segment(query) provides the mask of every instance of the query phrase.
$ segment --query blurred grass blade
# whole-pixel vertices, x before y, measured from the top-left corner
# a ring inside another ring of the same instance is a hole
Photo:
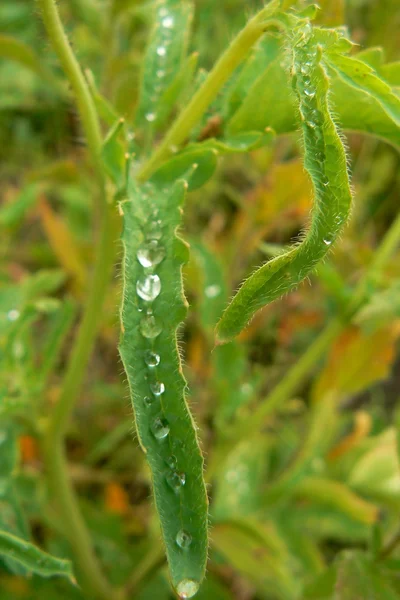
[[[10,558],[24,566],[27,570],[47,578],[56,575],[65,577],[71,581],[71,583],[76,583],[73,575],[71,562],[53,557],[32,544],[11,534],[4,531],[0,531],[0,555],[6,557]]]
[[[149,131],[153,131],[156,124],[164,93],[169,87],[180,70],[187,51],[188,41],[193,13],[193,8],[191,3],[184,0],[162,0],[156,4],[155,21],[153,31],[144,58],[141,85],[135,122],[138,126],[145,124]]]

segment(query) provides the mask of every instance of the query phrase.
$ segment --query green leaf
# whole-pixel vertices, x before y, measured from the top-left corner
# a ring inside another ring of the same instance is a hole
[[[219,470],[215,481],[216,489],[213,499],[213,516],[216,521],[228,519],[232,517],[252,515],[261,508],[261,487],[265,477],[267,454],[267,446],[269,445],[264,436],[259,435],[252,440],[243,442],[236,447]]]
[[[99,115],[108,126],[112,127],[120,118],[117,112],[111,104],[100,92],[97,86],[93,73],[88,68],[85,73],[88,84]]]
[[[166,88],[161,97],[156,114],[155,125],[157,129],[161,129],[167,120],[174,108],[176,104],[191,84],[196,69],[198,58],[198,53],[193,53],[185,61],[180,69],[176,74],[170,85]]]
[[[203,478],[203,460],[198,444],[195,427],[187,403],[185,391],[186,387],[177,344],[177,330],[186,314],[187,303],[184,297],[181,271],[188,258],[188,247],[176,233],[182,219],[182,206],[187,186],[181,179],[172,187],[156,188],[149,184],[139,188],[130,181],[127,201],[120,203],[124,222],[123,241],[124,251],[123,274],[124,285],[123,304],[121,311],[122,329],[120,352],[128,379],[140,443],[145,453],[151,471],[156,507],[160,520],[173,585],[180,597],[191,597],[198,589],[203,578],[207,557],[208,534],[207,527],[207,496]]]
[[[0,494],[2,488],[7,485],[7,481],[11,476],[14,469],[17,463],[18,457],[18,449],[16,439],[15,431],[10,423],[2,423],[0,430]]]
[[[154,28],[144,57],[141,86],[136,117],[136,122],[140,124],[145,123],[149,131],[153,131],[156,124],[159,110],[163,110],[162,105],[164,93],[172,84],[184,61],[187,49],[191,23],[193,15],[193,8],[191,3],[184,0],[164,0],[156,5],[156,10]]]
[[[75,582],[70,561],[59,559],[48,554],[29,542],[4,531],[0,531],[0,556],[10,558],[23,566],[29,571],[36,573],[44,577],[61,576],[68,578],[73,584]]]
[[[353,600],[357,598],[368,600],[398,600],[398,596],[377,566],[373,565],[363,553],[354,551],[346,551],[341,554],[337,561],[337,571],[334,591],[333,600]]]
[[[54,82],[53,77],[44,65],[43,61],[30,47],[20,40],[7,35],[1,34],[0,37],[0,57],[15,61],[51,82]]]
[[[14,201],[4,204],[0,209],[0,226],[11,227],[18,225],[23,219],[27,211],[36,203],[40,188],[38,184],[30,184],[25,186]]]
[[[378,75],[372,67],[356,58],[340,55],[336,53],[329,53],[327,56],[327,62],[338,74],[341,79],[347,84],[363,94],[368,95],[376,101],[398,128],[400,125],[400,98],[393,92],[391,87],[382,79]]]
[[[241,287],[223,314],[217,326],[216,333],[217,343],[226,343],[240,333],[257,310],[295,288],[315,267],[326,254],[340,233],[349,215],[351,203],[351,194],[348,177],[345,150],[331,113],[328,99],[329,93],[329,81],[319,58],[320,47],[314,34],[306,26],[292,32],[293,60],[292,70],[294,74],[293,83],[296,92],[302,127],[305,152],[304,165],[309,174],[313,184],[315,197],[310,226],[301,243],[292,246],[284,253],[271,260],[251,275]]]
[[[275,536],[270,533],[263,523],[253,523],[234,521],[228,521],[217,525],[213,529],[212,540],[213,546],[225,559],[236,570],[249,580],[262,595],[271,594],[275,597],[282,599],[295,597],[295,585],[288,571],[287,564],[287,557],[280,556],[280,549],[277,548]]]
[[[119,190],[124,187],[126,183],[126,152],[121,137],[121,133],[123,130],[125,121],[122,117],[113,126],[106,137],[102,146],[101,153],[102,159],[107,173]]]
[[[213,174],[217,166],[217,154],[216,150],[199,147],[199,145],[192,145],[190,148],[181,152],[166,162],[155,172],[151,178],[151,182],[159,187],[168,184],[172,184],[178,179],[186,174],[190,169],[194,170],[188,180],[189,190],[194,190],[202,186]]]

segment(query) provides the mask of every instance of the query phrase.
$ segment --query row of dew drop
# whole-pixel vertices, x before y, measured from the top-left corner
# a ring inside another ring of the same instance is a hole
[[[161,293],[162,285],[159,275],[155,271],[157,267],[164,259],[166,255],[166,251],[162,241],[162,224],[157,218],[157,210],[153,210],[151,220],[146,224],[144,240],[137,251],[137,260],[143,268],[143,274],[136,282],[136,292],[140,300],[139,310],[144,313],[139,324],[141,335],[149,341],[150,346],[144,353],[144,361],[148,370],[149,394],[142,399],[147,409],[154,406],[155,402],[159,401],[166,390],[165,384],[157,379],[157,368],[160,364],[162,359],[155,349],[155,341],[162,331],[162,326],[153,313],[153,303]],[[186,474],[178,470],[177,458],[171,454],[166,460],[168,471],[166,475],[166,480],[170,488],[176,493],[180,493],[186,482]],[[170,434],[170,427],[168,421],[162,416],[158,416],[150,423],[150,430],[157,441],[162,442],[167,439]],[[177,590],[181,598],[190,598],[199,590],[199,583],[188,578],[178,583]],[[175,541],[179,548],[186,550],[190,547],[192,540],[191,534],[182,528],[176,533]]]
[[[316,147],[313,156],[318,167],[319,175],[317,182],[321,182],[322,186],[326,187],[329,186],[329,179],[326,173],[326,158],[325,145],[323,135],[324,119],[322,114],[317,105],[316,97],[317,93],[316,88],[312,81],[312,75],[318,61],[316,47],[307,47],[312,35],[312,26],[308,24],[300,30],[300,38],[296,45],[296,76],[298,77],[304,96],[299,94],[300,107],[300,111],[304,119],[304,122],[309,134],[313,136]],[[335,219],[336,226],[340,226],[342,222],[342,218],[338,215]],[[324,244],[329,247],[332,243],[332,239],[324,239]]]
[[[157,79],[152,90],[153,94],[150,96],[151,104],[153,104],[157,101],[159,93],[161,92],[164,80],[168,72],[165,62],[167,58],[167,49],[173,38],[174,33],[175,21],[174,15],[169,12],[166,6],[162,6],[158,8],[157,15],[157,19],[161,30],[163,41],[156,49],[157,60],[159,68],[156,71],[156,75]],[[149,123],[153,123],[157,119],[157,115],[153,109],[145,113],[145,118]]]

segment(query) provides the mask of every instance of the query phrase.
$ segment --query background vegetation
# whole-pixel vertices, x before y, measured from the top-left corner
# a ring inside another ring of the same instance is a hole
[[[208,576],[197,598],[218,600],[293,599],[315,600],[400,599],[400,522],[400,476],[397,442],[399,386],[400,280],[399,154],[395,147],[377,138],[347,132],[355,200],[351,222],[329,259],[294,292],[261,311],[236,342],[214,349],[213,328],[234,289],[253,269],[298,235],[307,221],[311,203],[310,183],[302,165],[297,135],[280,136],[275,142],[245,154],[229,154],[219,159],[216,173],[203,187],[190,193],[185,210],[185,236],[191,246],[191,259],[184,272],[185,290],[191,309],[181,333],[186,379],[205,457],[211,516],[211,544]],[[33,543],[51,555],[72,560],[79,584],[82,557],[77,556],[56,497],[62,491],[47,478],[46,457],[52,450],[41,441],[50,415],[60,396],[65,369],[84,303],[95,256],[93,243],[100,217],[93,205],[93,175],[79,118],[57,59],[48,42],[35,2],[3,0],[0,6],[0,257],[0,528]],[[118,267],[107,294],[100,330],[66,439],[68,471],[103,576],[115,590],[123,586],[129,598],[166,600],[171,597],[158,523],[150,495],[149,471],[135,437],[130,403],[118,353],[120,282]],[[133,0],[60,0],[61,16],[77,57],[117,112],[131,123],[138,108],[140,70],[153,16],[150,4]],[[399,60],[400,8],[396,0],[322,0],[317,22],[329,26],[346,24],[359,49],[374,48],[364,59],[374,66]],[[76,583],[67,563],[38,556],[33,570],[11,555],[0,560],[0,599],[91,599]],[[198,66],[207,70],[261,2],[196,0],[190,50],[198,52]],[[217,102],[196,130],[197,140],[220,134],[224,126]],[[139,128],[135,139],[140,147],[150,148],[153,140]],[[391,71],[394,88],[400,88],[400,70],[397,62]],[[355,298],[362,298],[355,313],[348,315]],[[179,101],[184,107],[190,90]],[[113,241],[120,234],[115,223]]]

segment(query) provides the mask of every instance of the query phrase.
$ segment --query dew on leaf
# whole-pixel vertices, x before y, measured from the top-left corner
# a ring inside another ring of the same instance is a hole
[[[145,353],[144,358],[145,362],[148,367],[153,368],[159,365],[160,363],[160,356],[157,354],[149,350],[148,349]]]
[[[152,301],[157,298],[160,293],[161,289],[161,282],[159,276],[155,274],[150,274],[138,280],[136,287],[137,293],[139,297],[146,301]]]
[[[170,428],[168,423],[166,419],[159,417],[157,417],[154,421],[151,427],[151,429],[153,434],[156,439],[161,440],[167,437],[170,431]]]
[[[164,383],[160,382],[157,381],[150,384],[150,388],[152,392],[155,396],[159,396],[163,394],[165,391],[165,387]]]
[[[188,549],[192,542],[192,536],[186,530],[182,529],[177,533],[176,538],[176,542],[178,546],[182,549]]]
[[[153,315],[148,315],[142,318],[140,322],[140,330],[142,335],[147,338],[151,339],[156,337],[160,334],[162,330],[162,326],[158,323]]]

